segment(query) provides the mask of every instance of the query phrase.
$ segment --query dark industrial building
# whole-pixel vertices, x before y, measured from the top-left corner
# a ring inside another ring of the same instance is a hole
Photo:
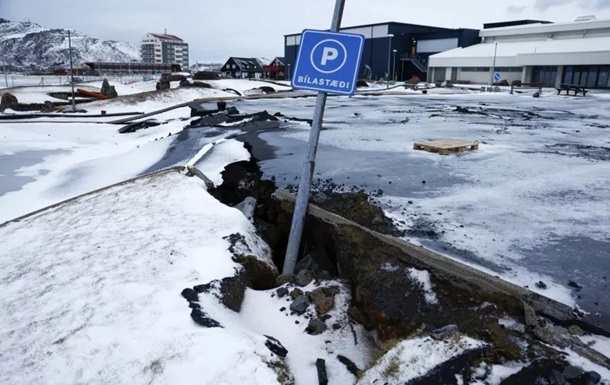
[[[177,64],[149,63],[133,62],[88,62],[84,64],[89,68],[88,73],[92,75],[123,74],[125,75],[130,74],[155,74],[177,72],[181,72],[182,70],[181,66]]]
[[[416,76],[425,81],[427,73],[428,57],[434,54],[459,47],[466,47],[480,43],[479,30],[469,29],[451,29],[393,22],[342,28],[340,32],[362,34],[366,38],[359,78],[383,79],[388,76],[399,81],[406,81]],[[295,64],[300,43],[301,33],[297,34],[285,35],[285,59],[286,71],[289,76]]]

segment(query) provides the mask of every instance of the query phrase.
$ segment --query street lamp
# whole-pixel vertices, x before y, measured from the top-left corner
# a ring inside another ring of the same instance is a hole
[[[393,65],[392,78],[395,83],[396,81],[396,55],[398,50],[396,49],[394,49],[393,52],[394,53],[393,60]]]
[[[389,89],[390,73],[390,64],[392,49],[392,38],[395,36],[392,34],[388,34],[387,36],[389,39],[388,53],[387,72],[387,89]]]
[[[288,69],[287,74],[287,80],[291,81],[291,65],[289,62],[287,65]]]

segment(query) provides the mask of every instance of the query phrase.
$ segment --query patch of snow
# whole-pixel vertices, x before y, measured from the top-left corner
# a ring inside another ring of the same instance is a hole
[[[522,370],[526,365],[522,363],[514,362],[503,365],[493,365],[489,366],[485,363],[483,363],[478,367],[473,376],[476,380],[470,383],[470,385],[500,385],[502,381]]]
[[[399,266],[389,263],[385,263],[381,266],[381,270],[383,271],[390,272],[395,272],[399,270],[400,268]]]
[[[217,142],[207,151],[204,154],[200,160],[196,161],[197,168],[217,186],[221,185],[223,181],[222,173],[227,165],[237,162],[250,160],[251,156],[249,152],[245,147],[243,143],[233,139]]]
[[[583,336],[579,337],[582,342],[601,353],[607,357],[610,357],[610,338],[602,336],[594,335],[587,336]]]
[[[525,325],[509,317],[504,317],[506,318],[502,318],[498,319],[498,323],[502,326],[509,330],[517,331],[523,333],[525,332]]]
[[[367,371],[357,383],[359,385],[367,385],[375,383],[391,385],[403,384],[411,380],[425,375],[438,366],[454,357],[461,355],[465,352],[483,347],[486,343],[464,336],[460,336],[459,340],[446,343],[442,341],[437,341],[428,337],[402,341],[381,358],[376,365]]]
[[[407,268],[407,274],[411,280],[418,284],[424,292],[425,299],[428,304],[433,305],[438,305],[439,303],[437,296],[433,290],[430,273],[426,270],[420,270],[413,268]]]
[[[233,275],[240,266],[232,261],[228,242],[223,237],[236,233],[245,235],[253,254],[266,263],[271,263],[269,251],[258,237],[252,224],[237,210],[224,206],[206,192],[204,183],[197,178],[188,178],[172,171],[148,177],[84,197],[0,228],[0,303],[4,312],[0,320],[0,351],[11,354],[0,354],[0,383],[10,385],[42,383],[134,384],[276,384],[277,376],[266,364],[276,359],[265,346],[263,336],[241,329],[205,329],[194,324],[189,315],[191,310],[180,294],[184,288]],[[258,240],[259,247],[250,244],[252,239]]]
[[[601,376],[604,381],[610,381],[610,370],[606,368],[594,363],[578,354],[570,349],[566,349],[562,350],[566,353],[566,360],[572,365],[580,367],[586,371],[593,371],[597,372]],[[609,352],[601,352],[607,356]]]

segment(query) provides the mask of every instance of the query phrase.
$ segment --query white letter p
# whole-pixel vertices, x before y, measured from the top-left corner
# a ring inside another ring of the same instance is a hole
[[[337,49],[330,47],[325,47],[323,51],[321,63],[322,65],[326,65],[328,61],[332,61],[337,59],[339,55],[339,51]]]

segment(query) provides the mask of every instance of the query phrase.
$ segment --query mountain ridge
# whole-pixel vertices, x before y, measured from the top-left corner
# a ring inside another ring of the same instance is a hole
[[[0,50],[3,54],[0,61],[10,66],[23,67],[31,65],[46,67],[57,65],[67,65],[69,62],[68,31],[71,32],[73,61],[75,65],[93,61],[102,61],[123,62],[138,59],[138,48],[134,45],[129,43],[93,38],[77,31],[59,28],[50,29],[33,22],[16,22],[0,17]]]

